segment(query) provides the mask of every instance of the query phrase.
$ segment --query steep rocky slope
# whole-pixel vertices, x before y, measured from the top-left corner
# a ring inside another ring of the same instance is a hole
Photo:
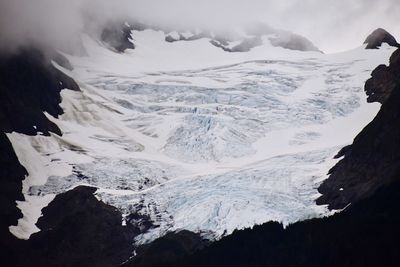
[[[18,219],[22,217],[21,212],[16,205],[16,201],[25,200],[22,191],[22,182],[28,174],[26,170],[20,163],[6,134],[13,131],[30,135],[42,134],[47,135],[51,132],[61,134],[60,129],[45,116],[44,112],[56,117],[63,112],[59,105],[61,101],[60,92],[64,87],[79,91],[78,85],[74,81],[51,64],[51,59],[67,68],[71,67],[67,59],[60,54],[52,52],[45,54],[39,50],[30,47],[11,55],[1,55],[0,60],[0,180],[2,185],[0,191],[0,209],[1,213],[0,228],[0,240],[4,262],[9,266],[14,266],[18,257],[18,250],[25,245],[10,234],[8,227],[17,224]]]
[[[28,242],[27,247],[28,254],[18,263],[22,266],[56,266],[62,263],[62,266],[117,266],[130,257],[133,249],[132,244],[135,230],[133,226],[122,226],[122,214],[113,207],[105,204],[97,200],[93,194],[97,188],[81,186],[57,196],[43,211],[43,217],[40,218],[37,224],[42,231],[32,235]]]
[[[384,101],[380,111],[371,123],[367,125],[359,135],[354,140],[353,144],[339,152],[338,157],[345,157],[330,170],[330,177],[320,186],[319,190],[323,195],[317,201],[318,204],[328,204],[330,209],[340,209],[345,207],[352,202],[356,202],[363,198],[372,194],[380,187],[391,182],[400,169],[400,111],[399,107],[400,99],[400,84],[396,78],[399,74],[400,59],[399,54],[400,50],[398,50],[391,56],[390,65],[387,69],[387,73],[391,73],[394,76],[377,76],[376,70],[373,72],[372,83],[379,85],[376,87],[371,87],[371,80],[367,82],[369,92],[371,96],[386,94],[390,94],[386,101]],[[378,69],[382,69],[381,65]]]
[[[135,47],[132,41],[131,32],[134,29],[129,24],[125,23],[110,23],[102,30],[101,37],[101,41],[107,45],[110,48],[120,53],[124,52],[127,49],[134,49]]]
[[[398,50],[390,57],[390,66],[382,65],[378,66],[372,73],[372,77],[366,82],[365,87],[365,91],[368,96],[367,101],[370,102],[377,102],[381,103],[385,102],[393,90],[400,82],[400,50]]]
[[[51,59],[69,68],[71,67],[67,60],[60,54],[45,54],[40,50],[33,48],[27,48],[10,55],[2,55],[0,58],[0,130],[3,132],[10,132],[14,131],[30,135],[34,135],[39,132],[47,135],[51,132],[61,135],[60,129],[45,116],[44,112],[56,118],[63,113],[59,105],[61,101],[60,93],[62,89],[67,88],[74,90],[79,90],[79,86],[70,78],[51,64]]]
[[[0,251],[0,255],[4,264],[8,266],[14,266],[15,260],[18,256],[19,253],[17,248],[19,247],[20,243],[9,231],[8,227],[11,225],[16,225],[18,220],[22,215],[21,211],[16,206],[16,200],[24,200],[24,197],[22,193],[22,181],[27,173],[24,167],[20,164],[11,144],[6,135],[1,132],[0,135],[0,180],[1,184],[0,191],[0,247],[2,248]]]

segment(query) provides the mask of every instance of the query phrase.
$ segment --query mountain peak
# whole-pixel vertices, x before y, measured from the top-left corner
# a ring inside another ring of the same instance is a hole
[[[366,49],[375,49],[379,48],[382,44],[382,43],[386,43],[392,46],[396,47],[400,47],[400,45],[396,40],[390,33],[385,30],[381,28],[374,30],[366,39],[363,44],[367,44]]]

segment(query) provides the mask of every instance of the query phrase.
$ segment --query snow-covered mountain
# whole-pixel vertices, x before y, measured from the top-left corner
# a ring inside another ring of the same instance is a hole
[[[64,201],[74,194],[84,194],[87,199],[93,192],[97,199],[117,209],[122,214],[119,232],[135,227],[135,234],[129,234],[135,246],[153,241],[169,232],[184,229],[214,241],[239,229],[270,221],[278,221],[286,225],[301,220],[333,214],[326,206],[317,206],[314,201],[321,196],[317,189],[327,177],[327,172],[337,161],[334,157],[341,148],[350,144],[357,133],[374,118],[380,107],[379,103],[368,104],[363,88],[373,69],[380,64],[387,64],[395,48],[383,43],[380,49],[368,50],[363,46],[343,53],[323,54],[305,38],[283,31],[262,28],[223,38],[213,33],[169,31],[136,28],[124,23],[121,28],[105,30],[99,40],[89,36],[82,36],[83,55],[64,55],[71,64],[71,69],[51,55],[51,73],[60,79],[52,79],[48,87],[57,86],[57,95],[63,87],[74,90],[61,90],[61,98],[49,107],[41,105],[46,99],[40,101],[35,112],[40,111],[40,118],[29,120],[38,123],[29,126],[29,133],[15,128],[4,129],[21,164],[27,172],[22,189],[24,200],[17,201],[22,216],[16,225],[10,225],[9,231],[19,239],[40,238],[40,231],[52,225],[45,221],[37,224],[43,209],[59,195],[58,201]],[[49,204],[47,214],[62,213],[63,205]],[[109,211],[107,207],[90,202],[89,207]],[[82,189],[82,184],[96,189]]]

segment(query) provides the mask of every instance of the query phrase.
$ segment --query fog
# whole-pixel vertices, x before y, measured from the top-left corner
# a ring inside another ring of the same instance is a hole
[[[281,0],[277,1],[259,0],[238,1],[234,0],[105,0],[0,0],[0,49],[7,50],[33,42],[56,46],[69,42],[85,29],[95,30],[108,21],[126,18],[139,20],[159,25],[186,27],[237,28],[252,22],[261,21],[275,27],[295,32],[308,38],[324,52],[335,52],[349,49],[359,46],[370,32],[376,28],[383,27],[400,40],[400,24],[397,17],[400,12],[400,3],[396,0],[354,0],[350,1],[338,0]]]

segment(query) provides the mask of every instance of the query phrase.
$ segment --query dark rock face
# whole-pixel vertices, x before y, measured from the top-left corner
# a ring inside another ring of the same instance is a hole
[[[2,229],[11,225],[16,225],[18,218],[22,217],[20,210],[16,206],[15,200],[24,200],[22,192],[22,181],[27,173],[24,167],[20,164],[11,144],[7,137],[4,133],[0,133],[0,178],[1,182],[0,195],[0,214]]]
[[[7,266],[16,266],[16,261],[19,251],[15,248],[20,248],[21,246],[20,242],[9,232],[9,225],[17,225],[17,220],[22,217],[22,212],[17,208],[15,200],[23,201],[24,199],[22,192],[22,181],[27,173],[24,167],[20,164],[11,144],[7,137],[4,133],[0,132],[0,184],[1,182],[0,192],[0,256],[2,260],[2,265]]]
[[[16,200],[24,200],[22,192],[22,181],[28,173],[20,163],[9,140],[5,133],[14,131],[30,135],[34,135],[38,132],[48,135],[50,131],[61,135],[61,131],[54,123],[50,122],[43,113],[45,111],[55,117],[63,113],[59,105],[61,101],[60,91],[65,88],[80,90],[75,81],[60,71],[51,64],[51,59],[66,68],[72,68],[67,59],[55,51],[50,49],[43,52],[33,48],[25,48],[16,54],[8,55],[0,55],[0,179],[1,183],[0,194],[0,241],[2,264],[6,266],[25,266],[19,263],[22,251],[27,251],[27,242],[15,238],[9,231],[8,226],[17,224],[17,220],[23,216],[16,204]]]
[[[5,133],[14,131],[25,134],[34,135],[39,131],[48,135],[50,131],[61,135],[61,130],[43,114],[44,110],[55,118],[63,112],[59,105],[61,101],[60,92],[64,87],[79,91],[78,85],[70,78],[57,69],[51,63],[51,59],[68,69],[72,67],[66,58],[52,50],[46,51],[46,55],[41,51],[31,48],[26,48],[17,54],[7,55],[0,55],[0,179],[1,183],[0,194],[0,242],[2,262],[5,266],[19,266],[18,262],[21,252],[25,250],[26,243],[15,238],[9,231],[8,226],[17,224],[17,220],[23,216],[16,205],[16,200],[24,200],[22,192],[22,182],[28,174],[25,169],[19,162],[12,146]]]
[[[101,36],[101,40],[108,46],[114,50],[120,53],[122,53],[127,49],[134,49],[135,47],[132,41],[131,40],[131,32],[133,28],[124,23],[118,24],[120,23],[111,23],[108,25],[103,30]]]
[[[30,135],[34,135],[38,132],[48,135],[51,132],[61,135],[59,128],[44,115],[44,111],[56,118],[64,112],[59,105],[61,101],[60,93],[62,89],[67,88],[74,90],[79,90],[79,86],[75,82],[75,81],[57,69],[51,63],[50,59],[37,49],[26,49],[15,55],[3,56],[0,57],[0,132],[10,132],[15,131]],[[65,66],[70,67],[69,62],[60,54],[55,60]]]
[[[210,243],[209,241],[203,238],[198,234],[185,230],[180,231],[175,233],[171,232],[149,244],[139,247],[136,251],[138,255],[130,262],[123,265],[126,266],[150,266],[154,264],[164,264],[168,267],[168,263],[175,261],[178,259],[191,254],[198,250],[203,248]]]
[[[363,44],[367,44],[366,49],[375,49],[379,48],[382,44],[382,43],[386,43],[392,46],[396,47],[400,47],[400,45],[392,35],[385,30],[381,28],[374,30],[366,39]]]
[[[95,198],[93,194],[96,190],[96,188],[80,186],[74,189],[56,196],[56,198],[47,207],[42,210],[44,216],[39,219],[37,225],[42,231],[32,235],[29,241],[29,256],[21,260],[21,266],[118,266],[130,257],[133,249],[132,241],[134,236],[129,226],[122,226],[122,215],[116,208],[105,204]]]
[[[367,101],[370,102],[375,102],[384,103],[398,83],[400,85],[400,50],[396,50],[392,55],[390,59],[390,66],[381,65],[376,68],[372,73],[372,77],[366,82],[365,87],[365,91],[368,96]]]
[[[249,229],[237,231],[230,235],[193,254],[172,262],[156,264],[151,266],[205,266],[209,267],[216,266],[230,266],[234,267],[261,266],[277,267],[288,266],[312,267],[329,266],[363,266],[398,266],[400,259],[400,246],[398,241],[400,237],[400,215],[398,211],[398,203],[400,203],[400,176],[396,176],[396,183],[384,187],[379,190],[371,197],[363,200],[342,212],[330,217],[299,222],[289,226],[285,229],[278,222],[271,222]]]
[[[159,225],[155,225],[151,218],[147,215],[139,214],[136,212],[130,214],[125,218],[128,225],[132,233],[136,236],[144,233],[153,228],[157,228],[158,226]]]
[[[330,171],[330,177],[322,183],[318,190],[323,195],[317,200],[317,204],[328,204],[330,209],[339,209],[343,208],[349,204],[356,202],[372,194],[380,187],[391,182],[400,170],[400,82],[394,85],[386,80],[380,81],[379,77],[388,77],[384,75],[377,76],[375,72],[374,84],[382,84],[383,92],[391,93],[384,102],[379,112],[372,122],[368,124],[354,140],[353,144],[343,153],[344,158],[335,165]],[[399,49],[392,56],[391,63],[388,69],[396,70],[392,75],[399,75],[398,69]],[[389,84],[390,88],[386,88]]]

